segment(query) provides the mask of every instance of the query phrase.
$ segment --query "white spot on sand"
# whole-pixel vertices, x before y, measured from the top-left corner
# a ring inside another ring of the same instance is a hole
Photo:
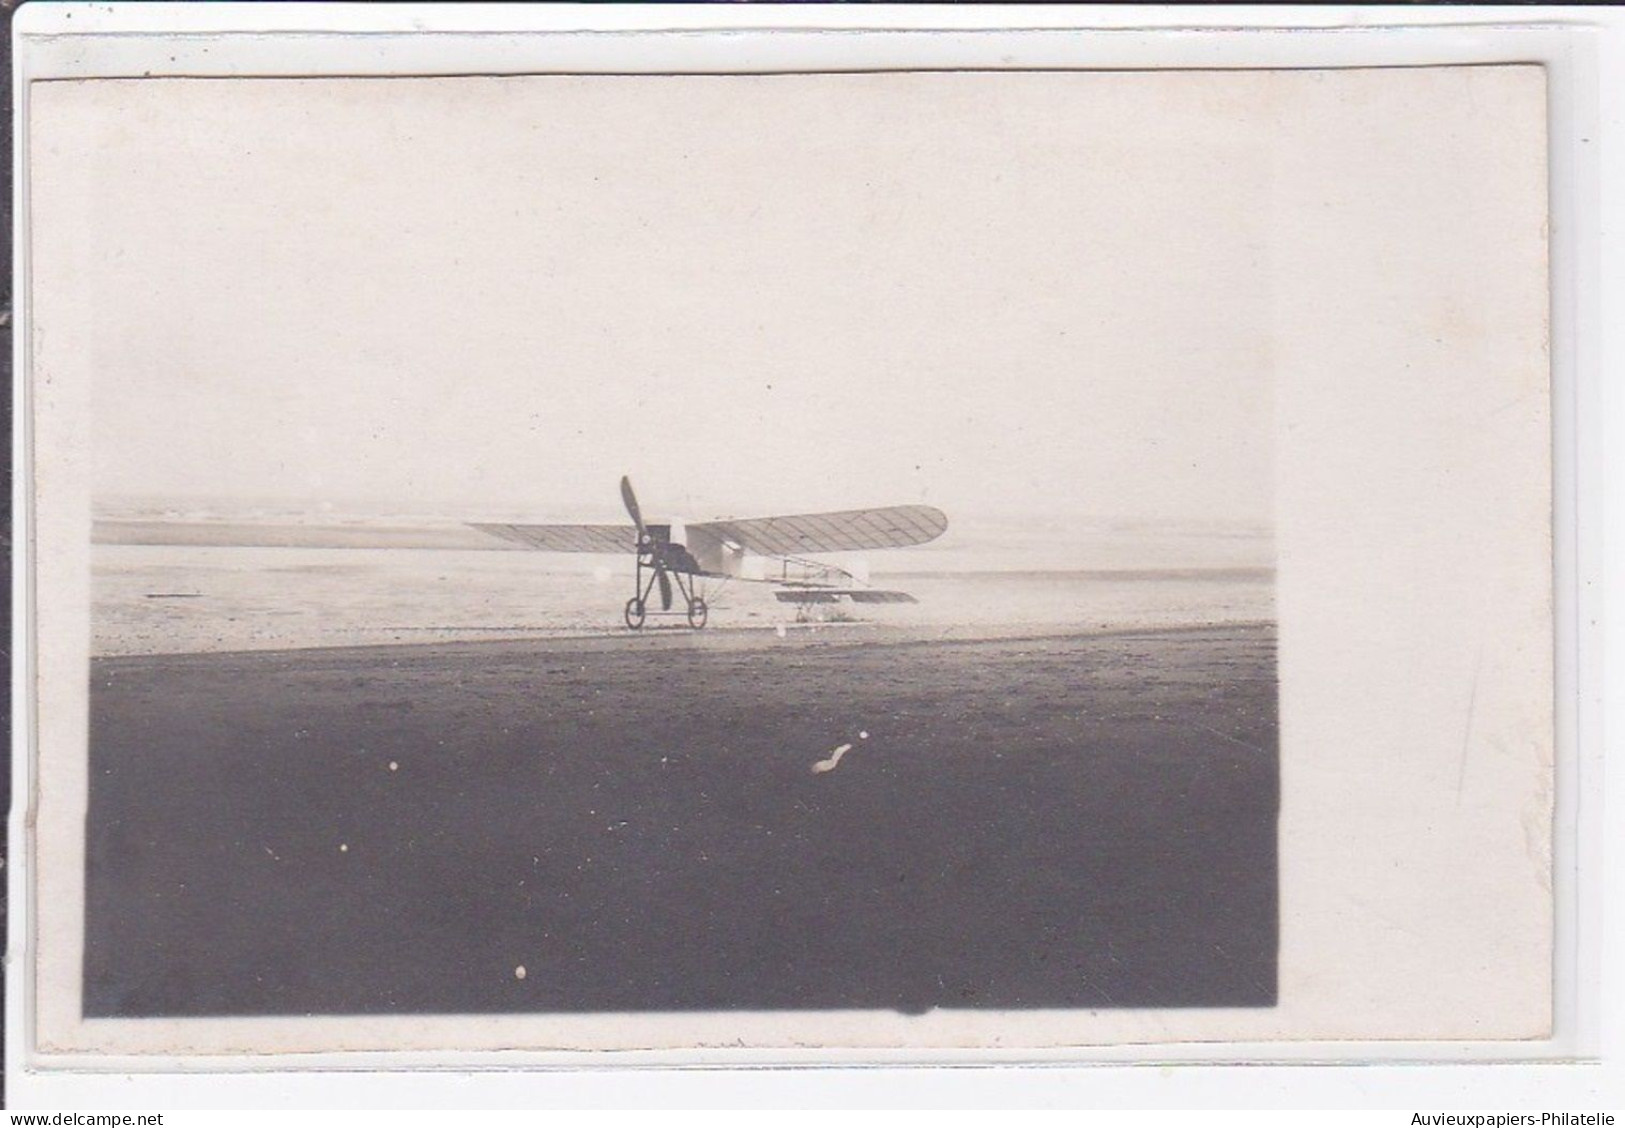
[[[388,765],[389,771],[394,772],[398,771],[398,762],[394,761],[390,761]]]
[[[349,848],[347,843],[341,843],[339,848],[340,852],[348,852]]]
[[[844,755],[851,749],[852,745],[848,743],[836,747],[828,758],[819,761],[812,765],[812,772],[816,774],[824,773],[835,769]]]
[[[869,733],[866,731],[860,731],[858,735],[860,740],[867,740],[869,737]]]
[[[527,973],[526,968],[522,965],[517,965],[514,971],[515,980],[525,980]]]

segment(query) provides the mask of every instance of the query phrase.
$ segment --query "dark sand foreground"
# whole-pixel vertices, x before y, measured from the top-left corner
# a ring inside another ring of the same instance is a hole
[[[94,663],[84,1008],[88,1016],[806,1008],[1269,1006],[1275,1001],[1277,752],[1274,629],[1233,625],[1180,631],[943,641],[701,635],[103,659]],[[832,772],[810,768],[843,743],[853,746]]]

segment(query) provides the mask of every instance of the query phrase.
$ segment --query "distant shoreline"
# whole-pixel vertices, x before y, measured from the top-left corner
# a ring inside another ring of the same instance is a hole
[[[282,657],[291,661],[324,658],[341,660],[393,650],[419,658],[459,653],[476,654],[521,653],[552,654],[574,650],[665,651],[669,650],[742,651],[816,647],[910,647],[944,645],[1086,642],[1145,637],[1272,637],[1278,624],[1270,619],[1186,624],[1104,625],[1097,629],[1079,629],[1074,623],[1045,630],[1026,623],[1007,627],[901,627],[878,623],[788,624],[719,627],[696,631],[685,628],[657,628],[640,632],[611,628],[598,632],[524,633],[529,628],[511,628],[523,637],[496,639],[431,639],[418,642],[337,643],[306,646],[148,652],[92,655],[92,667],[141,667],[153,662],[199,660],[212,666],[235,657],[256,662]]]
[[[442,528],[403,526],[309,526],[239,523],[176,523],[156,521],[97,521],[93,524],[92,543],[98,545],[144,547],[186,547],[374,550],[398,548],[455,551],[525,552],[525,548],[490,537],[472,528],[449,526]],[[901,579],[926,577],[987,575],[1015,579],[1060,575],[1110,579],[1273,580],[1276,569],[1271,565],[1217,565],[1209,566],[1151,567],[1006,568],[988,567],[889,570],[876,569],[872,575]],[[629,553],[579,554],[593,557],[618,558]]]
[[[510,552],[525,551],[520,547],[464,526],[449,524],[442,527],[395,525],[302,525],[287,523],[222,522],[96,519],[92,524],[91,544],[110,545],[216,547],[229,548],[322,548],[345,549],[415,548]]]

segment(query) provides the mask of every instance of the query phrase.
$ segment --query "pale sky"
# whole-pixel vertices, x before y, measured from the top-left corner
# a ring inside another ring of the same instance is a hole
[[[695,518],[924,501],[956,514],[1044,513],[1267,523],[1271,512],[1270,167],[1263,86],[1241,76],[914,74],[876,76],[127,82],[112,97],[64,88],[54,108],[84,128],[57,128],[40,168],[68,182],[52,199],[81,211],[92,258],[81,347],[94,351],[94,489],[97,494],[274,498],[312,506],[360,502],[452,517],[500,510],[537,519],[617,512],[616,480],[629,472],[649,507]]]

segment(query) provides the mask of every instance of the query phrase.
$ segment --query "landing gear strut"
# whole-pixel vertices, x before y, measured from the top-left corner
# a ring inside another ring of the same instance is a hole
[[[640,546],[635,583],[635,594],[625,605],[623,618],[628,628],[635,630],[642,629],[649,614],[685,614],[688,625],[695,629],[702,629],[708,621],[709,608],[704,598],[700,596],[696,579],[697,573],[668,566],[653,547]],[[672,581],[684,600],[685,609],[682,613],[671,610]],[[648,601],[658,583],[662,598],[662,610],[655,612],[648,610]]]

